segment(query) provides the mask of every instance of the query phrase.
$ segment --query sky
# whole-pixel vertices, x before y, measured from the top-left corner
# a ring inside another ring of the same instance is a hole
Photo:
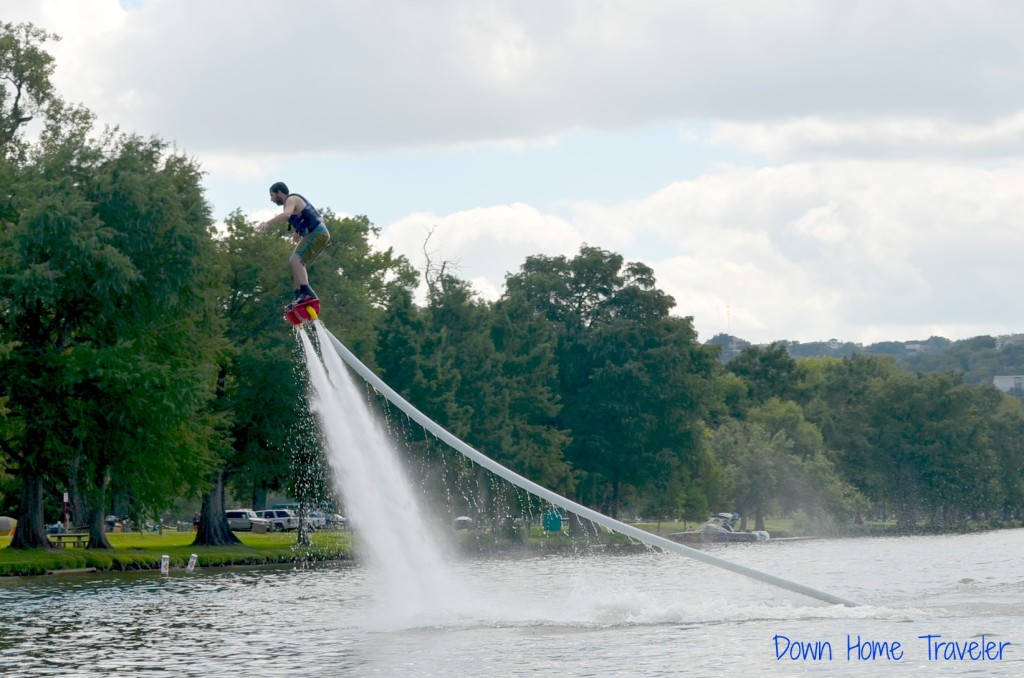
[[[318,205],[344,215],[365,214],[380,230],[377,247],[392,247],[416,266],[447,260],[487,300],[502,294],[504,279],[533,254],[573,256],[586,243],[653,267],[659,287],[676,299],[675,314],[692,317],[701,342],[723,332],[760,344],[777,340],[874,342],[1024,333],[1019,313],[1024,216],[1024,4],[1010,0],[771,0],[306,0],[2,0],[0,21],[32,23],[63,38],[48,48],[58,61],[53,80],[62,97],[90,108],[101,123],[170,141],[204,168],[207,196],[219,220],[237,208],[258,221],[276,214],[266,189],[280,179]]]

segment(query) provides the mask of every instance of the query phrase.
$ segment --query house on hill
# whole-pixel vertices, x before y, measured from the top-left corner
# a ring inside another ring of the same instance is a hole
[[[993,377],[993,386],[1002,392],[1019,397],[1024,396],[1024,375],[998,375]]]

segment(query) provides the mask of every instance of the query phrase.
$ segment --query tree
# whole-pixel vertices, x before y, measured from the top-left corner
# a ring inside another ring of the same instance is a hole
[[[961,377],[951,373],[916,375],[898,369],[891,358],[856,356],[848,360],[811,362],[801,366],[798,390],[808,418],[819,426],[828,448],[835,451],[835,461],[841,476],[859,490],[879,508],[894,512],[899,529],[911,530],[924,511],[935,522],[950,524],[964,516],[998,506],[1005,488],[1014,486],[1001,481],[1000,469],[1019,468],[1020,447],[1003,436],[1015,426],[1005,415],[1002,398],[991,387],[979,388],[965,385]]]
[[[14,219],[7,223],[0,246],[5,272],[0,278],[0,296],[7,311],[2,318],[4,334],[18,342],[3,366],[9,377],[11,411],[23,426],[5,445],[22,479],[21,517],[12,547],[46,547],[42,509],[44,486],[80,489],[90,505],[90,547],[108,546],[102,528],[107,488],[112,481],[145,511],[157,511],[188,489],[195,470],[203,467],[217,436],[205,410],[211,391],[217,328],[210,303],[208,266],[209,218],[194,165],[161,142],[112,133],[97,142],[88,141],[86,119],[62,121],[49,126],[10,188]]]
[[[755,530],[765,530],[764,518],[769,510],[780,498],[780,480],[793,470],[792,442],[782,431],[771,434],[760,424],[744,421],[732,421],[725,424],[715,432],[710,443],[712,452],[726,470],[728,496],[743,518],[741,525],[744,530],[747,516],[752,513],[755,520]]]
[[[547,323],[535,317],[527,306],[507,299],[493,304],[477,299],[468,283],[440,270],[429,276],[428,304],[423,310],[413,306],[409,294],[398,295],[385,317],[378,359],[391,386],[443,426],[509,468],[543,485],[568,490],[571,474],[563,454],[569,439],[552,424],[558,411],[552,334]],[[485,474],[476,475],[477,490],[474,504],[479,512],[488,512],[496,524],[512,509],[527,510],[518,496],[503,497],[501,492],[492,492]],[[447,483],[468,483],[475,472],[460,465],[442,464],[437,470]],[[421,440],[414,440],[411,447],[426,459],[435,450]]]
[[[998,512],[1004,520],[1013,517],[1020,518],[1024,502],[1024,441],[1024,414],[1019,400],[1004,396],[996,407],[989,411],[990,443],[996,459],[998,490]]]
[[[784,400],[792,398],[797,364],[780,341],[766,347],[749,347],[743,350],[740,355],[728,364],[727,369],[747,382],[752,403],[761,405],[773,396]]]
[[[516,299],[553,325],[557,342],[558,387],[563,407],[554,423],[573,437],[566,456],[578,473],[577,500],[616,515],[627,496],[658,474],[684,468],[687,481],[699,474],[704,457],[700,450],[702,420],[715,396],[712,384],[717,348],[697,345],[691,319],[669,316],[675,300],[657,288],[652,269],[638,263],[625,263],[620,255],[584,245],[575,258],[530,256],[517,274],[507,277],[506,299]],[[673,455],[676,461],[667,469],[664,462]]]
[[[228,348],[218,374],[216,409],[227,418],[230,448],[225,448],[208,476],[208,491],[203,495],[195,544],[218,545],[238,543],[225,518],[226,501],[231,492],[256,508],[262,508],[266,492],[285,490],[291,471],[291,441],[299,435],[298,419],[306,397],[303,375],[293,367],[298,356],[291,330],[281,319],[282,291],[290,288],[286,265],[290,243],[282,237],[261,237],[238,210],[225,219],[226,232],[215,241],[218,267],[223,286],[218,305],[223,317]]]
[[[215,243],[225,292],[221,302],[230,348],[219,378],[218,409],[230,419],[231,450],[224,455],[211,479],[211,494],[204,501],[197,540],[215,544],[232,539],[224,517],[224,500],[230,492],[259,509],[269,491],[285,491],[303,503],[330,503],[333,489],[315,423],[308,411],[308,378],[295,364],[302,361],[293,330],[280,318],[289,282],[286,261],[294,243],[280,234],[261,236],[237,210],[226,219],[227,233]],[[372,366],[377,322],[388,299],[416,279],[406,261],[389,250],[375,251],[369,243],[378,230],[364,217],[340,219],[329,208],[321,211],[332,236],[330,246],[310,270],[321,301],[321,316],[347,344]]]
[[[225,499],[231,487],[236,496],[261,509],[266,492],[283,489],[290,467],[289,441],[295,433],[295,423],[304,395],[301,377],[293,368],[297,356],[290,330],[280,317],[283,296],[279,291],[288,289],[288,274],[284,264],[290,251],[286,239],[260,237],[241,213],[236,211],[225,220],[226,232],[214,242],[224,295],[218,302],[224,319],[228,349],[218,377],[216,408],[228,418],[231,448],[226,450],[210,477],[211,498],[204,496],[197,539],[204,543],[231,543],[235,540],[224,517]]]
[[[114,233],[101,227],[85,197],[75,189],[74,175],[94,160],[94,151],[77,146],[64,157],[50,157],[17,172],[9,185],[12,220],[5,223],[0,248],[1,261],[0,294],[6,312],[2,316],[4,335],[15,341],[16,348],[8,354],[3,365],[10,409],[19,426],[5,442],[5,449],[22,481],[18,528],[11,546],[16,548],[47,547],[43,512],[44,480],[64,466],[73,454],[73,431],[65,411],[73,386],[68,381],[72,345],[100,314],[102,303],[91,290],[126,294],[127,263],[113,245]],[[59,176],[56,165],[65,165],[66,176]]]
[[[504,405],[509,444],[506,449],[496,451],[499,459],[519,473],[544,486],[567,495],[572,489],[572,469],[565,452],[571,441],[568,431],[558,428],[557,421],[563,405],[557,389],[558,383],[555,334],[549,324],[536,317],[527,306],[507,297],[493,305],[490,334],[502,367],[500,387],[506,398]]]
[[[841,477],[875,500],[867,488],[876,486],[878,480],[875,467],[871,462],[875,454],[871,441],[871,430],[867,423],[873,384],[890,378],[899,372],[894,360],[889,357],[856,355],[842,360],[830,358],[802,360],[799,364],[795,380],[797,402],[801,404],[805,417],[818,428]]]
[[[0,153],[8,153],[18,137],[20,130],[40,113],[46,113],[49,106],[58,102],[51,80],[55,65],[54,59],[43,47],[47,42],[60,40],[57,36],[27,23],[17,24],[0,22]]]
[[[942,374],[917,377],[916,384],[918,391],[915,397],[922,411],[922,422],[914,434],[914,442],[923,449],[920,472],[922,506],[928,509],[932,523],[950,525],[962,518],[992,509],[999,504],[1000,471],[997,454],[992,445],[992,420],[996,415],[1003,397],[993,388],[981,389],[965,385],[959,376]]]
[[[823,436],[817,426],[807,420],[801,407],[795,402],[772,398],[762,405],[751,409],[747,415],[747,421],[760,425],[771,435],[782,433],[792,442],[791,458],[786,465],[786,472],[779,477],[779,506],[786,515],[801,509],[818,525],[830,523],[833,518],[842,520],[851,519],[857,491],[840,478],[826,449]]]
[[[658,525],[659,532],[662,520],[671,520],[685,513],[687,506],[686,474],[680,467],[679,460],[672,450],[664,449],[656,454],[656,462],[661,472],[647,480],[640,493],[644,498],[642,505],[643,515],[654,517]],[[700,509],[701,515],[706,511],[706,505]]]

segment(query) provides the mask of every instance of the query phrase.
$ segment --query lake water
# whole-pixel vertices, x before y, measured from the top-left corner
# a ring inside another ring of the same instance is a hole
[[[393,588],[370,567],[351,562],[302,567],[211,568],[161,577],[157,572],[0,579],[0,676],[559,676],[924,675],[1024,676],[1024,529],[974,535],[807,541],[710,546],[716,555],[865,604],[857,608],[829,606],[672,554],[641,552],[470,559],[450,563],[458,590],[435,609],[408,614],[386,594]],[[859,659],[857,647],[875,652],[872,659]],[[943,655],[967,650],[963,660]],[[860,641],[848,658],[848,645]]]

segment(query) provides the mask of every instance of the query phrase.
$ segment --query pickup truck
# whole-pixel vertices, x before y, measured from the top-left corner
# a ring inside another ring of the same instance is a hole
[[[251,531],[255,525],[264,525],[269,527],[269,521],[258,517],[252,509],[228,509],[225,513],[229,526],[232,530],[247,531]]]
[[[268,520],[270,531],[285,531],[298,529],[299,525],[299,520],[296,514],[292,510],[286,509],[268,509],[255,512],[258,517]]]

